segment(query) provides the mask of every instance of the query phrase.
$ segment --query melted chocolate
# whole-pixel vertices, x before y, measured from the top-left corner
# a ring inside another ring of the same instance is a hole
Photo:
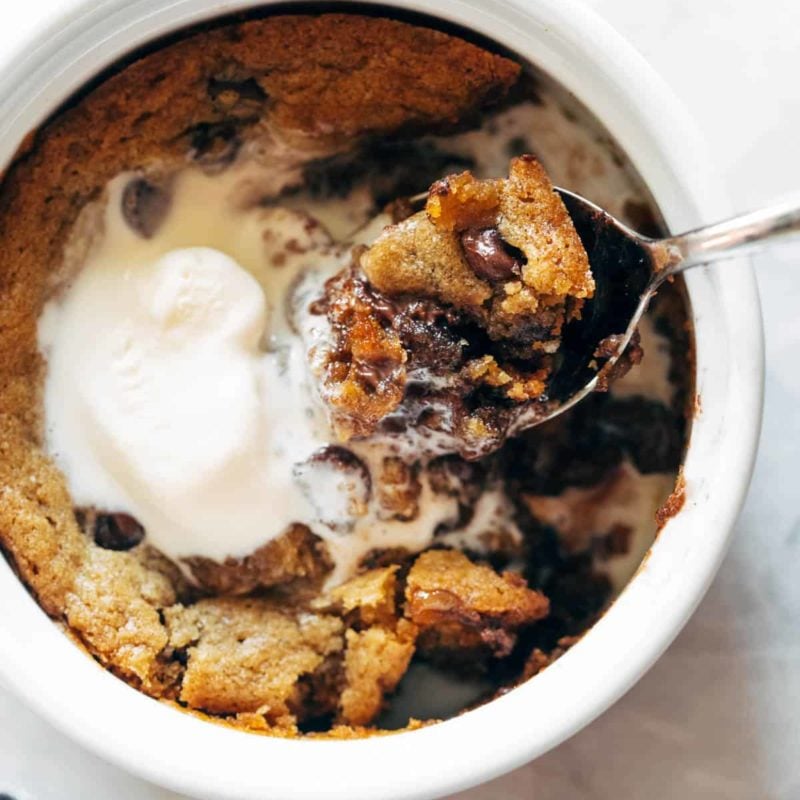
[[[522,253],[503,239],[496,228],[486,228],[484,229],[470,229],[463,232],[460,239],[464,255],[470,267],[478,277],[491,282],[496,282],[512,280],[520,275],[525,259]]]
[[[144,238],[148,239],[153,237],[161,226],[168,213],[171,202],[171,194],[165,187],[157,185],[142,177],[138,177],[129,181],[123,191],[121,201],[121,209],[122,215],[129,227]]]
[[[95,517],[93,534],[95,543],[105,549],[117,551],[125,551],[131,549],[143,541],[145,534],[143,526],[131,515],[121,512],[99,514]]]

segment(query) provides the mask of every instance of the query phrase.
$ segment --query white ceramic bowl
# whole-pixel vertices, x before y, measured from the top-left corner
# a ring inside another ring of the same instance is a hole
[[[439,796],[491,778],[547,751],[588,723],[630,688],[672,641],[702,597],[716,571],[747,488],[759,432],[763,374],[761,326],[757,290],[748,265],[742,262],[717,273],[695,271],[687,277],[697,337],[697,385],[703,408],[695,420],[685,467],[687,504],[660,535],[645,564],[601,621],[565,656],[539,676],[505,696],[457,718],[417,731],[356,741],[295,741],[256,736],[207,723],[151,700],[99,668],[50,622],[4,563],[0,563],[0,677],[48,719],[91,750],[155,782],[195,796],[248,800],[271,798],[418,798]],[[674,98],[639,55],[600,19],[573,0],[439,0],[434,6],[421,0],[395,0],[387,4],[432,14],[481,32],[536,64],[577,96],[606,125],[650,187],[671,228],[682,229],[724,214],[727,210],[692,127]],[[7,163],[22,138],[76,88],[119,55],[166,32],[229,11],[262,4],[253,0],[84,0],[20,46],[0,76],[0,165]]]

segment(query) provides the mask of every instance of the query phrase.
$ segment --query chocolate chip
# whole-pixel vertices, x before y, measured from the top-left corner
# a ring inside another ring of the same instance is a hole
[[[525,260],[524,256],[521,251],[504,241],[495,227],[484,229],[468,229],[461,234],[461,243],[466,260],[471,268],[479,277],[489,281],[499,281],[510,280],[520,275],[521,268]]]
[[[129,227],[144,238],[148,239],[153,237],[165,219],[171,202],[171,195],[163,186],[159,186],[141,177],[137,177],[128,182],[123,191],[121,202],[121,212]]]
[[[117,551],[124,551],[132,549],[144,539],[145,531],[141,524],[131,515],[121,512],[97,514],[94,524],[94,539],[96,544],[105,549]]]

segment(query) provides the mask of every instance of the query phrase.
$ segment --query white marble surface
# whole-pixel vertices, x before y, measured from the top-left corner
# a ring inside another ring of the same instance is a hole
[[[718,577],[700,609],[664,657],[630,693],[591,726],[543,758],[489,784],[459,795],[459,800],[540,800],[673,799],[790,800],[800,797],[800,539],[800,513],[796,509],[796,477],[800,469],[800,372],[796,355],[800,346],[800,244],[757,259],[766,322],[768,371],[764,429],[755,478],[729,554]],[[712,143],[735,206],[741,210],[800,189],[798,134],[800,130],[800,2],[796,0],[656,0],[585,0],[635,43],[685,101]],[[154,788],[107,765],[70,743],[0,688],[0,790],[22,800],[69,800],[88,797],[112,797],[116,800],[165,800],[178,797]],[[26,0],[25,4],[0,3],[0,61],[4,45],[68,0]]]

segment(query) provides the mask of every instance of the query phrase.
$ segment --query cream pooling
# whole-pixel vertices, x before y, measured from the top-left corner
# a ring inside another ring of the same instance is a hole
[[[212,177],[188,168],[173,180],[170,210],[152,238],[145,238],[127,224],[120,210],[125,187],[134,176],[122,175],[111,182],[99,234],[75,279],[48,305],[40,323],[40,343],[48,359],[45,404],[48,448],[66,475],[75,504],[131,513],[145,526],[150,543],[175,561],[194,555],[218,560],[245,557],[298,521],[326,540],[336,565],[331,581],[346,577],[364,553],[376,547],[425,548],[438,524],[454,520],[457,510],[454,499],[434,495],[424,480],[421,516],[412,523],[381,519],[373,502],[356,508],[340,502],[349,489],[347,475],[331,474],[310,489],[297,480],[297,468],[333,439],[309,378],[307,345],[325,339],[324,317],[301,314],[302,338],[289,327],[287,301],[301,276],[298,304],[303,306],[341,264],[342,253],[310,216],[284,208],[242,207],[243,188],[257,185],[259,168],[251,162]],[[359,457],[375,471],[386,452],[386,444],[359,444]],[[330,502],[320,502],[320,491],[326,487]]]

